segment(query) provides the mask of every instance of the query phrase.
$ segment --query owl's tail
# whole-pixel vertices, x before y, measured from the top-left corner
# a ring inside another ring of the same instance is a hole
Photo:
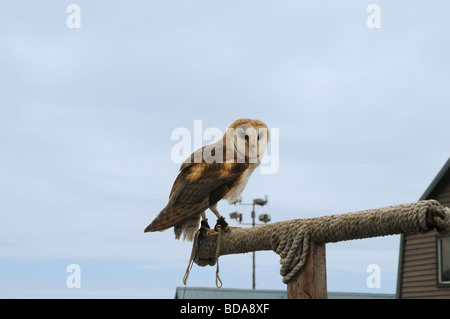
[[[167,205],[156,217],[145,229],[144,232],[148,232],[163,231],[169,228],[184,222],[198,215],[206,209],[202,203],[196,203],[194,204],[189,204],[177,205],[173,206]]]
[[[144,232],[148,232],[161,231],[166,229],[161,229],[161,228],[156,226],[155,223],[156,218],[152,223],[151,223],[145,228]]]
[[[173,225],[167,225],[167,220],[164,220],[163,216],[167,215],[168,211],[168,207],[166,206],[156,217],[145,229],[144,232],[149,232],[162,231],[167,229],[171,227]]]

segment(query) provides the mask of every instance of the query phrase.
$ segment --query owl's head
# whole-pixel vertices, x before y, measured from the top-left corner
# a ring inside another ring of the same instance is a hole
[[[246,161],[252,163],[259,163],[267,146],[269,139],[269,131],[267,125],[263,122],[259,120],[247,119],[239,119],[232,123],[228,129],[224,137],[227,141],[227,147],[232,147],[236,153],[238,162],[241,161]]]

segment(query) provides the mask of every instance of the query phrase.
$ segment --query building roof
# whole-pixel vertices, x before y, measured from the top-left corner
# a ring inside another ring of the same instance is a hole
[[[176,287],[175,299],[287,299],[287,290],[271,290],[249,289],[218,288],[196,287]]]
[[[450,157],[447,161],[436,176],[428,187],[420,198],[420,200],[433,199],[433,196],[438,192],[440,188],[444,186],[449,182],[450,178]]]
[[[175,299],[287,299],[287,290],[273,290],[251,289],[215,288],[199,287],[176,287]],[[328,299],[394,299],[396,295],[392,294],[362,293],[331,292],[328,292]]]
[[[419,199],[419,200],[423,200],[434,199],[444,186],[445,187],[449,183],[450,179],[450,158],[449,158]],[[401,274],[403,261],[404,239],[405,235],[403,233],[400,237],[399,258],[397,277],[396,299],[400,297],[401,281]]]

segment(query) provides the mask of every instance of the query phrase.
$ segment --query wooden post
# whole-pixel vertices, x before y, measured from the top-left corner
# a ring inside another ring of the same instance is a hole
[[[326,249],[325,244],[318,245],[312,241],[308,258],[306,263],[299,274],[296,275],[287,285],[287,295],[288,299],[327,299],[327,290],[326,267]]]

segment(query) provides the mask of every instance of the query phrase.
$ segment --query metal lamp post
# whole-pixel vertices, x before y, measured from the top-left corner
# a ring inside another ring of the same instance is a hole
[[[253,200],[252,204],[248,203],[242,203],[242,201],[240,197],[234,204],[238,203],[240,205],[252,205],[252,210],[251,214],[252,222],[251,224],[253,228],[256,225],[255,220],[255,205],[262,206],[266,205],[268,201],[268,198],[266,194],[265,199],[258,198]],[[255,281],[255,252],[252,252],[252,289],[255,289],[256,284]],[[245,223],[241,223],[242,219],[242,214],[241,214],[237,212],[232,212],[234,213],[230,213],[230,218],[235,219],[240,223],[238,224],[242,224],[246,225]],[[263,214],[259,215],[259,220],[265,223],[265,224],[271,220],[270,215],[266,214]]]

